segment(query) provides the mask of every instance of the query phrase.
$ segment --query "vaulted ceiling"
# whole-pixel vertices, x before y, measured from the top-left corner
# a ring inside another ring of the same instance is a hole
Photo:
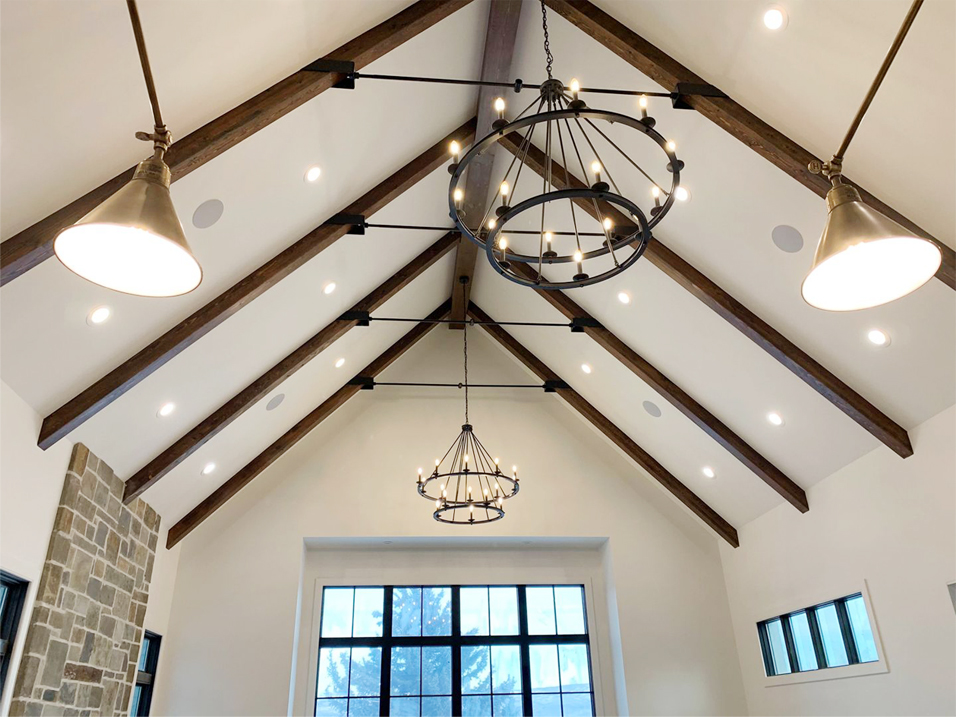
[[[149,349],[129,377],[114,381],[89,414],[59,432],[89,446],[127,480],[211,421],[217,428],[199,449],[182,449],[164,477],[141,487],[170,525],[186,515],[406,334],[412,324],[377,323],[357,329],[336,320],[348,309],[367,307],[374,315],[422,318],[448,300],[462,265],[454,239],[441,231],[368,230],[363,237],[317,227],[366,196],[372,222],[449,227],[443,146],[475,116],[479,93],[473,87],[359,81],[356,90],[328,89],[174,182],[172,195],[205,276],[199,290],[180,298],[146,299],[112,293],[79,279],[54,260],[42,261],[0,289],[2,378],[41,415],[50,416],[169,331],[175,350]],[[572,304],[607,327],[605,334],[510,326],[506,331],[572,387],[576,395],[731,525],[740,527],[788,498],[732,453],[747,448],[781,476],[804,490],[881,442],[766,346],[728,320],[649,256],[614,280],[565,294]],[[823,313],[804,304],[798,291],[825,219],[824,203],[816,194],[697,111],[673,110],[666,98],[651,106],[660,130],[679,143],[692,200],[675,207],[654,234],[662,245],[840,379],[889,423],[910,428],[956,402],[956,292],[939,279],[892,305],[850,314]],[[150,122],[125,7],[115,0],[28,2],[0,1],[2,111],[2,232],[5,242],[135,163],[145,151],[132,133]],[[815,155],[825,159],[836,147],[906,10],[907,2],[807,1],[792,5],[787,30],[770,34],[759,21],[765,4],[747,1],[597,0],[596,5]],[[145,2],[141,12],[163,111],[178,139],[412,5],[406,1]],[[951,248],[956,224],[956,102],[953,97],[956,8],[946,0],[928,1],[846,159],[847,175]],[[462,78],[481,76],[490,3],[473,0],[370,63],[363,71]],[[607,87],[658,89],[652,79],[557,12],[549,13],[555,76]],[[497,320],[562,321],[568,317],[544,297],[495,275],[479,252],[472,285],[472,301]],[[524,2],[508,77],[538,82],[543,74],[539,3]],[[292,246],[293,257],[253,289],[231,288]],[[222,217],[206,229],[193,224],[195,210],[213,198],[223,203]],[[781,224],[803,236],[802,248],[784,253],[771,240]],[[666,376],[668,389],[641,380],[634,355]],[[601,107],[634,114],[633,99],[602,96]],[[109,322],[91,327],[87,314],[102,304],[113,310]],[[865,339],[870,328],[886,330],[893,342],[879,349]],[[208,306],[224,293],[233,302],[211,319]],[[182,328],[190,315],[207,322],[202,336]],[[319,182],[302,179],[313,164],[323,169]],[[654,470],[635,465],[635,479],[654,477]],[[785,418],[780,428],[766,422],[770,410]],[[166,401],[177,405],[170,417],[156,416]],[[411,280],[387,281],[406,266]],[[286,397],[274,411],[265,408],[279,393]],[[643,407],[649,400],[661,410],[658,418]],[[401,192],[388,182],[404,175]],[[218,470],[199,477],[210,461]]]

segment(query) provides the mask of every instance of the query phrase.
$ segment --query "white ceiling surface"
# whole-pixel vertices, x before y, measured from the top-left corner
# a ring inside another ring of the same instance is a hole
[[[206,275],[200,289],[182,298],[154,300],[124,296],[96,288],[50,260],[2,289],[2,378],[40,413],[47,414],[350,202],[473,115],[473,88],[360,81],[356,92],[330,90],[173,185],[173,197]],[[674,111],[664,99],[651,104],[660,131],[677,140],[692,201],[675,207],[656,235],[907,428],[956,401],[956,294],[937,281],[889,307],[847,315],[819,312],[804,305],[798,291],[824,220],[824,202],[698,114]],[[125,10],[110,3],[22,3],[3,0],[3,236],[8,236],[133,163],[144,150],[130,135],[149,124]],[[876,440],[645,260],[614,281],[572,292],[573,298],[805,488],[876,446]],[[70,435],[98,453],[126,478],[435,240],[439,233],[372,230],[364,237],[345,237],[217,328]],[[167,121],[178,137],[408,4],[313,2],[279,3],[143,3],[143,20]],[[516,336],[711,506],[738,527],[783,501],[775,492],[587,337],[560,329],[514,329]],[[169,524],[175,521],[344,383],[410,327],[384,323],[353,330],[252,408],[145,494]],[[797,10],[813,7],[817,24],[827,17],[814,1],[793,4],[788,30],[771,37],[751,27],[732,40],[707,34],[735,17],[758,23],[763,5],[747,2],[606,4],[612,13],[646,10],[634,29],[673,15],[694,32],[658,31],[685,44],[673,48],[647,30],[648,37],[746,104],[737,87],[693,64],[704,38],[728,45],[715,57],[755,75],[815,52],[817,25],[806,31]],[[477,1],[376,62],[368,71],[477,77],[488,6]],[[559,17],[549,12],[556,77],[611,87],[654,88],[639,73]],[[942,238],[953,191],[947,162],[927,163],[933,207],[904,206],[901,187],[878,186],[905,176],[894,164],[870,177],[859,156],[847,173]],[[480,306],[500,320],[563,320],[542,298],[495,275],[480,255],[473,296]],[[442,167],[371,220],[446,225],[447,172]],[[384,306],[379,315],[422,317],[448,296],[453,252]],[[513,74],[531,83],[543,78],[540,15],[529,2],[522,15]],[[869,26],[901,3],[887,1],[846,37],[878,55],[857,83],[865,88],[897,23],[874,40]],[[812,102],[781,101],[786,122],[762,115],[811,149],[799,131],[820,120]],[[109,106],[103,122],[90,122],[88,145],[52,131],[53,116],[88,117]],[[788,223],[802,232],[806,246],[797,254],[782,253],[770,240],[771,229]],[[214,227],[198,231],[189,221],[197,206],[212,197],[222,200],[226,212]],[[907,118],[919,142],[953,143],[926,112]],[[808,94],[823,97],[834,75],[790,70]],[[91,309],[105,303],[115,312],[107,323],[93,328],[84,320]],[[893,344],[876,350],[864,338],[872,326],[888,330]],[[590,103],[634,114],[632,101],[591,96]],[[913,138],[865,153],[875,165]],[[305,183],[302,174],[315,163],[324,170],[319,183]],[[646,140],[615,132],[636,155]],[[856,98],[832,121],[842,129],[855,108]],[[279,391],[287,397],[277,410],[266,413],[264,404]],[[53,174],[65,159],[89,172]],[[159,419],[155,411],[168,400],[178,405],[171,417]],[[528,92],[507,95],[509,108],[532,100]],[[664,413],[654,420],[640,406],[654,400]],[[918,79],[950,71],[937,60]],[[787,421],[775,429],[764,418],[773,409]],[[886,94],[904,99],[908,92],[888,81]],[[35,97],[37,77],[50,84],[50,92]],[[626,307],[615,298],[622,289],[634,297]],[[199,476],[208,461],[218,464],[212,476]],[[716,469],[715,481],[701,475],[704,464]],[[327,280],[338,284],[333,295],[321,293]],[[938,2],[929,2],[923,13],[941,13]],[[776,89],[779,72],[761,80]],[[840,128],[822,142],[839,141]]]

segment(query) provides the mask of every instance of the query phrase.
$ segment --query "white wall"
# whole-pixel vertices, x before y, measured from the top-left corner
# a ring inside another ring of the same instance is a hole
[[[741,548],[721,551],[748,702],[753,714],[796,715],[918,715],[956,715],[956,618],[946,585],[956,580],[956,409],[952,407],[910,431],[916,455],[903,460],[882,447],[852,463],[808,490],[810,512],[804,515],[784,505],[743,527],[740,533]],[[789,685],[766,687],[755,625],[758,620],[813,604],[801,601],[812,594],[828,599],[842,596],[862,586],[865,580],[889,669],[887,673]]]
[[[631,714],[743,714],[746,708],[715,537],[556,399],[535,391],[505,394],[474,391],[471,418],[480,439],[508,465],[516,462],[522,469],[522,486],[503,521],[478,528],[439,525],[432,519],[430,506],[414,492],[415,470],[445,450],[458,433],[462,398],[456,392],[381,388],[355,397],[183,541],[166,650],[167,665],[157,681],[156,714],[284,714],[288,709],[304,539],[317,537],[514,536],[566,536],[607,538],[609,555],[604,569],[611,571],[622,641],[620,660],[626,679],[627,705]],[[436,380],[458,380],[461,335],[439,328],[386,375],[393,380],[429,376]],[[472,381],[528,382],[527,376],[477,331],[470,344]]]
[[[7,712],[39,579],[45,560],[53,524],[73,446],[71,441],[65,438],[44,452],[36,444],[42,418],[5,383],[0,382],[0,567],[30,582],[10,665],[0,713]],[[162,635],[166,633],[178,558],[178,551],[164,551],[165,534],[161,532],[145,620],[145,628]],[[109,463],[109,456],[100,457]]]

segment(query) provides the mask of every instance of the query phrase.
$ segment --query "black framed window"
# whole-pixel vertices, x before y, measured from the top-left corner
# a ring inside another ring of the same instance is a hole
[[[136,680],[129,714],[133,717],[146,717],[149,713],[159,656],[161,636],[145,630],[138,662]]]
[[[878,661],[879,657],[862,593],[858,593],[763,621],[757,625],[766,674],[772,676],[817,670]]]
[[[373,716],[436,717],[459,715],[470,717],[552,716],[591,717],[595,714],[584,590],[582,585],[488,585],[484,586],[405,586],[327,587],[323,589],[315,709],[316,716]]]
[[[26,596],[28,582],[4,571],[0,571],[0,694],[2,694],[6,681],[8,667]]]

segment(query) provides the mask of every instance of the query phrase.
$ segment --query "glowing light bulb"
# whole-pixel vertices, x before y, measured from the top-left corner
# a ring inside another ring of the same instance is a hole
[[[423,468],[419,467],[418,470],[418,474],[420,477],[423,473]]]
[[[646,109],[648,105],[648,99],[646,95],[641,95],[638,100],[639,107],[642,109]]]
[[[499,247],[503,250],[507,249],[508,245],[508,241],[507,237],[501,237],[499,240]]]
[[[778,30],[782,28],[786,25],[787,18],[783,10],[775,7],[767,10],[763,17],[764,26],[771,30]]]
[[[495,465],[497,466],[499,463],[499,458],[496,457],[494,460]]]
[[[661,192],[660,188],[656,185],[652,187],[651,192],[653,198],[658,199],[660,198]]]
[[[510,189],[507,181],[503,181],[500,186],[499,190],[502,197],[507,197],[509,193]]]
[[[783,418],[777,412],[772,412],[767,415],[767,419],[772,425],[780,427],[784,422]]]
[[[307,171],[305,177],[308,182],[314,182],[318,180],[321,175],[321,168],[317,166],[311,166]]]
[[[336,360],[335,364],[334,364],[336,368],[340,368],[345,365],[345,360],[344,358],[340,358]]]
[[[110,308],[106,306],[101,306],[94,309],[88,316],[88,323],[92,325],[100,324],[108,320],[111,314]]]
[[[489,492],[487,488],[483,488],[483,493],[486,498],[489,496]]]
[[[606,231],[610,231],[613,227],[613,223],[611,219],[609,218],[604,218],[603,222],[603,226]]]
[[[163,405],[159,410],[158,415],[162,417],[167,417],[173,413],[175,409],[175,403],[170,402]]]
[[[685,202],[689,200],[690,196],[689,192],[686,188],[682,187],[678,187],[675,191],[674,197],[679,201]]]
[[[215,471],[216,465],[213,461],[205,465],[201,472],[203,476],[204,475],[208,475]]]
[[[503,113],[505,109],[505,102],[503,98],[497,97],[494,101],[494,107],[495,111],[499,113]]]
[[[494,229],[497,223],[495,218],[490,218],[487,223],[487,228],[490,230]]]
[[[672,140],[667,142],[666,147],[668,151],[672,152],[676,151],[676,143]]]
[[[441,506],[441,500],[437,498],[435,502],[436,508],[440,508]]]
[[[573,258],[576,263],[581,263],[583,256],[582,252],[580,250],[576,250],[573,255]]]
[[[580,83],[576,78],[572,78],[569,84],[569,88],[572,94],[573,99],[577,100],[580,89]]]
[[[434,462],[436,468],[440,465],[440,461],[437,457]]]
[[[464,462],[467,464],[469,461],[469,456],[466,454],[464,457]]]
[[[335,291],[336,286],[335,282],[329,282],[324,286],[323,290],[324,294],[329,295]]]
[[[515,474],[517,473],[517,466],[515,465],[513,465],[512,469]]]
[[[460,206],[462,202],[464,196],[464,192],[460,188],[456,188],[453,193],[453,196],[456,206]]]
[[[591,171],[596,174],[600,173],[602,167],[599,161],[596,160],[591,163]]]
[[[553,240],[553,236],[552,232],[548,231],[549,232],[545,232],[544,237],[546,243],[550,244]]]
[[[715,473],[714,469],[709,466],[704,466],[702,472],[706,477],[711,479],[715,477]]]
[[[879,329],[872,329],[867,333],[868,340],[874,345],[882,347],[888,345],[890,341],[889,335],[885,332]]]
[[[621,291],[623,292],[619,292],[618,297],[619,302],[626,305],[630,303],[631,299],[630,295],[626,292]]]
[[[456,141],[454,140],[449,143],[449,150],[452,155],[458,160],[461,150],[461,145]]]

